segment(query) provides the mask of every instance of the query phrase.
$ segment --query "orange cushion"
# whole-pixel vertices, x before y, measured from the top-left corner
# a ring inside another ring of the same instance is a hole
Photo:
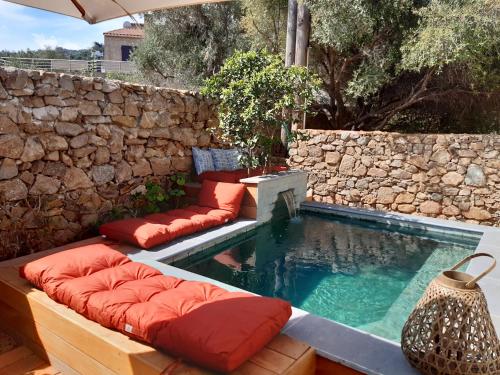
[[[200,229],[196,224],[190,220],[186,218],[171,216],[168,211],[163,214],[156,214],[150,215],[146,217],[147,219],[158,223],[164,225],[168,228],[170,235],[170,240],[177,238],[181,236],[185,236],[193,233]]]
[[[283,300],[255,296],[248,293],[230,292],[208,283],[189,281],[163,275],[157,270],[142,263],[132,262],[124,255],[105,244],[95,244],[60,252],[29,263],[20,269],[21,276],[45,291],[49,297],[68,306],[90,319],[178,356],[186,360],[215,371],[226,372],[234,370],[263,348],[285,325],[291,314],[291,305]]]
[[[167,226],[147,219],[135,218],[131,218],[112,222],[101,225],[99,229],[99,233],[117,241],[130,243],[138,246],[147,249],[166,242],[172,239]]]
[[[231,212],[234,219],[238,216],[241,204],[245,191],[245,184],[234,184],[221,182],[217,182],[209,180],[204,180],[199,195],[199,206],[209,207],[223,210]]]
[[[206,215],[214,217],[218,219],[219,224],[222,224],[227,222],[233,218],[233,214],[229,211],[211,208],[212,207],[205,207],[194,205],[188,206],[185,210],[194,212],[202,215]]]

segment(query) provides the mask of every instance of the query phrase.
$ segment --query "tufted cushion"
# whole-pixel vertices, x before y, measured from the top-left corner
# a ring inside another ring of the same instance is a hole
[[[239,213],[241,204],[245,191],[245,185],[243,184],[218,182],[208,180],[204,180],[198,197],[199,201],[198,202],[199,206],[208,207],[219,209],[231,212],[233,215],[233,219],[237,217]]]
[[[117,241],[130,243],[146,249],[172,240],[174,236],[170,234],[169,227],[161,223],[145,218],[132,218],[128,219],[119,220],[101,225],[99,229],[100,234]]]
[[[291,315],[291,308],[288,303],[277,299],[257,297],[247,293],[230,292],[208,283],[189,281],[161,274],[158,270],[141,263],[132,262],[126,257],[106,244],[94,244],[57,253],[26,264],[20,271],[21,276],[43,290],[54,300],[64,304],[90,319],[192,362],[216,371],[233,371],[259,351],[280,331]]]
[[[195,167],[196,173],[199,175],[207,171],[214,171],[215,169],[212,154],[209,150],[203,150],[196,147],[192,148],[193,159]]]

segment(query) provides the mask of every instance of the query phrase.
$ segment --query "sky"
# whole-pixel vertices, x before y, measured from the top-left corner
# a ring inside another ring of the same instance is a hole
[[[66,16],[18,5],[0,0],[0,50],[16,51],[21,50],[60,46],[69,49],[81,49],[91,47],[94,41],[103,43],[103,32],[123,27],[123,22],[130,19],[126,17],[104,22],[94,25],[90,25],[85,21]]]

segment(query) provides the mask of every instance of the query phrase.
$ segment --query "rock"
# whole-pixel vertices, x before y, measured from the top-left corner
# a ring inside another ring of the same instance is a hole
[[[0,164],[0,180],[3,180],[10,179],[17,176],[18,174],[18,169],[15,160],[6,158]]]
[[[154,175],[161,176],[170,174],[170,170],[171,162],[170,158],[152,158],[151,160],[151,164],[152,170]]]
[[[68,122],[74,121],[77,120],[78,116],[78,109],[73,107],[69,107],[71,108],[64,108],[62,109],[60,117],[61,121]]]
[[[39,139],[43,146],[46,151],[63,151],[68,149],[68,144],[65,138],[62,137],[54,134],[50,134],[46,133],[48,134],[43,134],[39,136]]]
[[[124,100],[120,90],[116,90],[109,93],[108,97],[110,102],[116,104],[120,104],[124,102]]]
[[[354,168],[356,160],[353,156],[348,155],[344,155],[340,164],[339,170],[339,174],[348,175],[352,175]]]
[[[119,126],[127,127],[128,128],[132,128],[136,127],[137,123],[137,119],[135,117],[129,116],[124,116],[120,115],[118,116],[112,116],[113,123]]]
[[[19,129],[18,125],[13,122],[9,117],[2,115],[0,115],[0,135],[7,134],[15,134],[19,133]]]
[[[368,170],[368,176],[375,177],[384,178],[382,177],[387,177],[388,173],[384,170],[379,168],[373,167]]]
[[[89,177],[85,173],[83,170],[75,167],[72,167],[67,169],[63,182],[66,187],[68,191],[79,189],[84,189],[89,188],[93,186],[93,184]]]
[[[485,186],[487,181],[486,177],[483,170],[481,166],[474,164],[470,164],[467,169],[467,171],[465,179],[465,183],[466,185],[475,186]]]
[[[16,178],[17,179],[13,179],[5,181],[0,181],[0,200],[3,199],[7,201],[15,201],[25,199],[28,197],[28,190],[25,184],[21,180]]]
[[[420,169],[426,170],[427,168],[427,163],[424,157],[416,155],[412,155],[407,159],[407,163],[416,167]]]
[[[456,172],[447,172],[442,178],[443,183],[450,186],[457,186],[461,184],[464,180],[464,176]]]
[[[83,147],[87,145],[89,141],[89,135],[87,134],[82,134],[75,137],[70,140],[70,146],[73,148],[79,148]]]
[[[57,122],[55,126],[56,131],[58,135],[65,136],[69,136],[74,137],[79,135],[85,131],[83,127],[79,125],[74,123],[64,122]]]
[[[443,208],[442,213],[447,216],[458,216],[460,213],[460,209],[457,207],[452,205]]]
[[[325,162],[328,164],[333,165],[337,165],[341,159],[341,157],[340,153],[335,151],[336,152],[326,152],[325,157]]]
[[[437,202],[430,200],[429,201],[425,201],[420,204],[419,209],[420,207],[420,212],[425,213],[423,214],[437,215],[441,213],[441,204]]]
[[[123,115],[123,111],[121,107],[121,106],[112,103],[108,103],[105,108],[103,114],[106,115],[114,116],[119,115]]]
[[[451,161],[451,157],[450,153],[446,150],[438,150],[432,154],[430,160],[434,161],[440,165],[445,165],[449,162]]]
[[[33,111],[33,115],[35,119],[47,121],[52,121],[57,119],[59,115],[59,111],[56,107],[52,106],[46,106],[44,107],[38,108],[34,108]]]
[[[98,116],[102,114],[101,111],[100,107],[94,102],[90,101],[81,101],[78,107],[79,112],[83,115],[85,115]]]
[[[61,88],[67,91],[73,92],[74,90],[74,85],[72,77],[68,75],[62,74],[59,79],[59,84]]]
[[[101,185],[111,181],[114,179],[115,175],[115,170],[113,166],[109,165],[101,165],[99,166],[94,166],[92,169],[92,175],[93,179],[97,185]]]
[[[98,147],[96,151],[94,160],[94,164],[99,165],[105,164],[109,162],[110,160],[110,153],[107,147]]]
[[[395,203],[399,204],[403,203],[406,204],[413,203],[413,202],[415,199],[415,195],[411,193],[407,192],[399,193],[395,200]]]
[[[64,163],[58,162],[47,162],[44,167],[42,173],[44,175],[54,177],[60,177],[60,178],[64,177],[64,176],[66,172],[66,167]]]
[[[410,213],[414,213],[416,211],[416,207],[411,204],[401,204],[397,206],[397,210],[400,212],[410,214]]]
[[[38,195],[53,194],[57,193],[61,185],[61,183],[58,179],[49,177],[39,174],[36,178],[35,182],[31,188],[29,193],[32,195]]]
[[[85,95],[85,99],[89,100],[90,101],[104,101],[105,99],[104,93],[94,90],[89,92]]]
[[[390,187],[380,187],[377,193],[376,202],[380,204],[390,204],[394,203],[395,199],[395,195],[394,190]]]
[[[192,158],[190,157],[173,157],[172,160],[172,166],[174,170],[174,171],[185,172],[190,171],[192,166]]]
[[[104,139],[108,140],[111,136],[111,131],[109,126],[101,124],[99,124],[96,129],[98,135]]]
[[[132,172],[134,177],[144,177],[152,174],[152,170],[150,164],[147,160],[141,160],[132,166]]]
[[[463,215],[468,219],[476,220],[480,221],[489,220],[493,217],[492,216],[488,211],[475,207],[470,207],[469,211],[464,212]]]
[[[130,180],[132,176],[132,169],[128,163],[122,160],[116,165],[115,172],[115,179],[117,183],[121,183]]]
[[[24,147],[24,143],[22,139],[18,135],[12,134],[8,134],[4,135],[0,135],[0,157],[15,159],[17,159],[22,155]]]

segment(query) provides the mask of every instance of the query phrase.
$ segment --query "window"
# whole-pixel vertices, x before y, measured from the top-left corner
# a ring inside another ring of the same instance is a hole
[[[133,48],[132,46],[122,45],[121,48],[121,60],[124,61],[128,61],[130,58]]]

